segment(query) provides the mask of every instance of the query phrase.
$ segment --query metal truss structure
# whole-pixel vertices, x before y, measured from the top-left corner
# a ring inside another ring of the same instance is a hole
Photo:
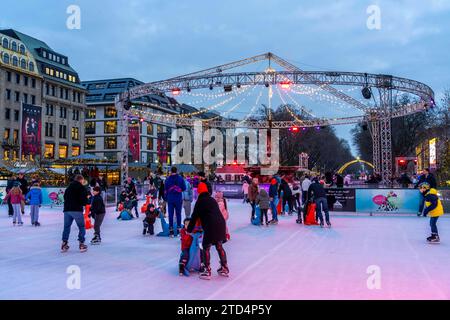
[[[370,125],[373,143],[373,160],[376,173],[380,173],[387,184],[392,178],[392,160],[391,119],[423,111],[434,106],[434,92],[430,87],[417,81],[388,75],[353,72],[318,71],[304,71],[270,52],[264,54],[196,72],[134,87],[116,97],[116,106],[123,120],[121,144],[122,148],[122,171],[125,176],[128,172],[128,117],[142,116],[151,121],[160,122],[177,126],[191,126],[202,121],[204,126],[224,128],[277,129],[289,128],[293,126],[308,127],[340,125],[366,122]],[[201,120],[178,115],[169,117],[157,114],[145,115],[135,108],[125,112],[122,106],[132,100],[151,94],[159,94],[170,92],[174,89],[189,91],[199,89],[229,86],[233,87],[262,85],[269,86],[285,82],[302,85],[315,85],[337,98],[358,109],[363,114],[358,116],[339,118],[315,118],[298,121],[229,121],[225,120],[215,121]],[[375,88],[379,95],[379,104],[375,107],[371,107],[340,91],[334,86],[356,86],[370,89],[372,93]],[[287,71],[276,71],[272,69],[260,72],[246,72],[224,73],[224,71],[258,62],[263,60],[274,61]],[[393,108],[393,91],[411,94],[416,97],[417,103]]]

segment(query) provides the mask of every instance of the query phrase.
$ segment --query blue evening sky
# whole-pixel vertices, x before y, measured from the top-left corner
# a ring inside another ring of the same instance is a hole
[[[450,1],[446,0],[377,0],[323,0],[319,1],[287,0],[268,1],[262,0],[228,0],[178,1],[136,0],[21,0],[2,5],[0,16],[0,28],[13,28],[44,41],[57,51],[69,56],[70,63],[79,73],[82,80],[122,77],[133,77],[143,81],[155,81],[270,51],[306,70],[358,71],[389,74],[415,79],[431,86],[439,98],[445,88],[450,88]],[[81,30],[66,29],[67,8],[71,3],[81,7]],[[369,30],[366,25],[367,17],[366,8],[374,3],[381,8],[381,30]],[[350,141],[349,127],[337,127],[338,135]]]

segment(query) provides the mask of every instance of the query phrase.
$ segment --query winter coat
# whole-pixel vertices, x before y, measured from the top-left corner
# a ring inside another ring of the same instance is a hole
[[[292,197],[292,191],[289,186],[289,184],[285,181],[287,180],[282,179],[282,180],[279,187],[279,195],[281,198],[281,192],[283,192],[283,198],[285,199],[290,199],[288,198]]]
[[[277,180],[274,178],[272,178],[271,183],[269,189],[269,197],[272,198],[278,197],[278,190],[279,186]]]
[[[305,178],[302,183],[301,185],[302,189],[303,192],[307,192],[311,184],[311,181],[307,178]]]
[[[186,189],[187,190],[183,191],[183,200],[186,201],[192,202],[193,200],[193,194],[192,187],[188,181],[186,179],[185,182]]]
[[[26,179],[25,178],[19,179],[21,178],[17,178],[16,181],[18,181],[20,184],[20,188],[24,196],[25,195],[28,193],[28,183]]]
[[[146,212],[145,213],[146,217],[144,219],[144,221],[151,225],[155,223],[156,221],[156,220],[160,214],[159,210],[155,208],[153,212],[150,211],[148,206],[148,208]]]
[[[203,246],[220,242],[226,243],[226,223],[224,218],[215,199],[211,197],[208,193],[205,192],[200,194],[194,208],[187,230],[190,234],[194,229],[199,219],[204,232]]]
[[[308,190],[308,199],[313,200],[320,198],[326,198],[327,196],[324,188],[320,183],[316,182],[315,182],[311,184]]]
[[[71,212],[69,211],[78,212],[83,212],[83,207],[90,202],[88,202],[88,193],[85,187],[81,183],[77,181],[73,181],[64,192],[64,207],[63,212]]]
[[[193,241],[193,237],[189,234],[185,228],[183,227],[180,232],[181,244],[181,250],[186,250],[190,249],[191,246]]]
[[[438,217],[443,215],[444,214],[444,210],[441,201],[438,197],[437,193],[437,189],[432,188],[424,195],[425,201],[425,208],[424,213],[425,217],[427,215],[431,217]]]
[[[172,174],[166,179],[165,184],[165,192],[167,199],[168,202],[182,202],[182,192],[186,190],[186,187],[184,179],[179,175],[177,174]]]
[[[248,198],[251,202],[255,201],[259,191],[258,185],[253,183],[249,186],[248,194]]]
[[[30,202],[28,203],[31,205],[41,205],[43,201],[42,196],[42,191],[40,187],[34,186],[30,188],[30,190],[26,196],[26,200]]]
[[[258,204],[261,210],[262,209],[269,209],[270,207],[270,199],[268,194],[265,189],[261,189],[261,190],[256,198],[256,204]]]
[[[7,195],[4,200],[5,203],[10,199],[11,204],[21,204],[21,202],[25,200],[23,195],[21,191],[17,194],[13,194],[11,190]]]
[[[105,206],[103,199],[100,195],[96,195],[91,198],[91,206],[90,211],[94,217],[97,214],[102,214],[106,213]]]
[[[220,210],[226,222],[228,220],[229,216],[226,199],[223,197],[223,193],[221,192],[216,192],[216,194],[214,198],[218,204]]]

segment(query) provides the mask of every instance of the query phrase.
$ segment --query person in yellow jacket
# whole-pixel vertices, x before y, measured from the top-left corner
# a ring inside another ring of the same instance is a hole
[[[437,224],[438,218],[444,214],[443,206],[437,194],[437,190],[429,186],[431,185],[425,182],[419,185],[420,192],[424,195],[425,205],[424,212],[424,216],[430,216],[431,236],[427,238],[427,241],[431,243],[439,243],[440,239],[438,233]]]

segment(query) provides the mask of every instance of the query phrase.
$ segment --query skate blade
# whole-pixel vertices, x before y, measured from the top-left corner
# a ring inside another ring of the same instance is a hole
[[[205,280],[211,280],[211,277],[207,276],[199,276],[200,279]]]
[[[229,276],[229,274],[225,274],[219,273],[219,277],[220,276],[228,278]]]

